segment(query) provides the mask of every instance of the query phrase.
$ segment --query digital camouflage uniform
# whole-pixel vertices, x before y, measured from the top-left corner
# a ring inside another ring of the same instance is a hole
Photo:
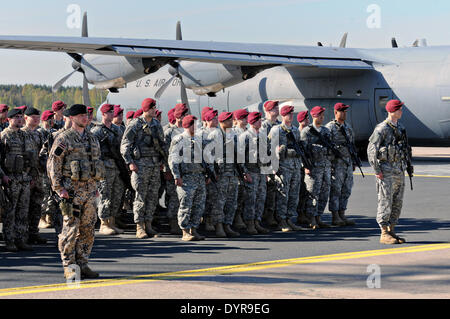
[[[211,216],[213,209],[214,203],[216,200],[218,196],[217,191],[217,185],[216,185],[212,182],[206,185],[206,202],[205,206],[204,215],[203,213],[204,218],[208,218]],[[197,135],[201,136],[204,144],[208,144],[209,142],[208,137],[211,132],[217,128],[212,128],[212,129],[205,127],[201,127],[196,131],[196,135]]]
[[[21,130],[15,131],[8,127],[1,133],[2,165],[3,171],[10,179],[10,183],[7,188],[10,201],[10,209],[5,211],[2,219],[3,223],[3,231],[5,242],[13,243],[18,241],[25,242],[28,240],[28,214],[30,199],[30,187],[31,177],[29,174],[29,167],[28,152],[32,150],[31,146],[25,132]]]
[[[205,206],[206,197],[205,176],[205,172],[201,163],[201,159],[203,154],[203,143],[199,134],[192,137],[188,132],[184,132],[173,137],[170,148],[169,163],[170,168],[175,180],[181,177],[183,182],[181,187],[177,185],[176,190],[179,199],[178,220],[178,224],[181,229],[185,230],[199,227]],[[190,150],[190,154],[186,153],[186,150]]]
[[[0,133],[8,127],[9,123],[7,122],[2,122],[4,123],[0,123]]]
[[[101,152],[101,159],[105,165],[106,176],[104,180],[100,182],[100,195],[98,207],[98,217],[103,220],[105,220],[111,217],[119,217],[120,215],[125,188],[124,183],[121,178],[119,169],[114,159],[114,156],[120,156],[120,145],[122,137],[122,133],[119,127],[113,124],[108,128],[103,124],[94,126],[91,130],[91,133],[96,136],[100,144]]]
[[[243,182],[245,181],[239,179],[238,184],[238,189],[237,206],[235,216],[235,225],[236,223],[236,219],[239,215],[239,219],[240,219],[243,213],[245,200],[246,200],[245,196],[246,190],[245,191],[246,186],[246,182]],[[246,132],[246,130],[236,126],[237,127],[233,127],[233,130],[237,137],[239,138],[242,134]]]
[[[367,151],[369,162],[376,174],[383,173],[383,179],[376,178],[376,185],[378,197],[377,222],[380,227],[394,225],[398,223],[402,207],[404,191],[405,181],[406,158],[407,154],[406,147],[401,141],[402,132],[406,132],[405,127],[399,122],[395,126],[390,120],[386,120],[375,127],[374,131],[369,139],[369,143]]]
[[[348,202],[353,186],[353,161],[348,148],[346,145],[346,140],[340,129],[341,125],[335,120],[329,122],[326,126],[331,131],[331,139],[340,153],[340,157],[334,156],[331,165],[331,179],[329,203],[329,209],[331,212],[346,211]],[[352,128],[346,123],[342,124],[342,125],[351,143],[354,143],[354,136]]]
[[[97,190],[97,183],[104,178],[105,173],[103,163],[100,159],[100,146],[96,136],[85,130],[82,135],[72,128],[58,134],[51,149],[47,166],[48,175],[51,181],[53,190],[59,195],[63,188],[72,196],[74,212],[63,216],[63,227],[58,244],[64,268],[72,264],[77,264],[82,268],[86,267],[93,246],[95,234],[95,225],[97,218],[95,201]]]
[[[307,191],[309,197],[306,204],[306,213],[309,217],[322,215],[328,202],[331,180],[331,151],[325,146],[321,142],[319,138],[309,131],[315,129],[312,123],[301,131],[301,139],[305,144],[312,155],[312,161],[314,165],[310,172],[310,175],[305,174],[305,182]],[[330,138],[331,134],[328,128],[321,126],[320,129],[320,134],[329,138]]]
[[[135,193],[135,197],[133,205],[134,221],[137,224],[144,222],[151,222],[158,202],[158,191],[160,183],[160,175],[161,157],[155,144],[155,139],[159,139],[159,144],[164,144],[164,135],[160,124],[156,119],[152,119],[149,123],[145,119],[143,114],[141,117],[132,120],[126,129],[121,142],[121,153],[127,165],[134,163],[138,166],[138,172],[132,172],[131,177],[131,183]],[[164,149],[165,145],[159,145]]]
[[[301,143],[299,129],[293,126],[288,127],[284,124],[280,124],[273,127],[269,134],[269,141],[276,137],[279,139],[279,150],[277,155],[279,159],[279,168],[275,178],[277,183],[276,204],[276,215],[279,220],[290,219],[297,216],[297,209],[299,198],[298,198],[300,187],[302,161],[293,148],[293,141],[290,141],[286,134],[292,131],[297,143]]]

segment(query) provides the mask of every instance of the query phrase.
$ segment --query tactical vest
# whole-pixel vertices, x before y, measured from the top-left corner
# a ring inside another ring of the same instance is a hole
[[[63,140],[67,143],[67,154],[64,158],[63,167],[63,176],[71,178],[72,181],[78,181],[85,182],[92,178],[97,181],[105,179],[105,168],[103,163],[100,159],[100,149],[97,138],[89,132],[85,131],[89,143],[85,144],[79,134],[73,130],[69,130],[63,133],[65,135]]]
[[[139,154],[134,156],[136,160],[145,157],[153,157],[159,161],[159,154],[155,147],[155,139],[158,139],[152,133],[152,129],[148,123],[142,118],[138,118],[139,123],[141,128],[137,133],[138,137],[136,145],[138,148]]]
[[[29,149],[25,136],[26,133],[20,130],[16,132],[8,128],[3,133],[4,138],[7,142],[5,155],[4,162],[5,174],[20,174],[24,172],[27,173],[29,172],[30,168],[29,166],[30,162],[29,158],[31,153]]]

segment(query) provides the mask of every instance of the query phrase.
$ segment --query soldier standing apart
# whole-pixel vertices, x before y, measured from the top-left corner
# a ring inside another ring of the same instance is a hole
[[[5,104],[0,104],[0,134],[8,125],[7,114],[9,110],[9,107]]]
[[[274,173],[267,176],[267,190],[263,220],[268,226],[273,227],[278,227],[278,222],[274,219],[276,204],[276,200],[277,186]],[[263,104],[265,115],[265,119],[262,123],[261,130],[261,134],[268,136],[270,131],[273,126],[281,124],[282,123],[278,120],[279,112],[279,101],[268,101]]]
[[[262,215],[264,210],[264,206],[266,194],[266,175],[261,172],[262,167],[260,151],[267,148],[267,135],[260,136],[259,134],[262,122],[261,118],[262,114],[258,112],[251,112],[248,116],[248,122],[250,126],[240,137],[241,145],[245,146],[245,170],[250,176],[249,182],[245,182],[243,208],[243,218],[246,225],[247,232],[252,235],[257,234],[265,234],[270,231],[262,226],[261,221]]]
[[[390,100],[386,105],[386,109],[388,113],[388,118],[384,121],[376,126],[370,138],[367,151],[369,163],[375,171],[376,179],[376,185],[378,197],[377,222],[381,230],[380,243],[385,244],[393,244],[404,243],[405,239],[400,237],[395,234],[395,227],[398,222],[402,208],[405,182],[406,159],[410,156],[410,149],[406,137],[406,129],[399,121],[402,115],[402,106],[405,104],[398,100]]]
[[[2,153],[0,157],[2,160],[2,168],[4,172],[3,182],[7,184],[7,188],[10,201],[10,209],[4,212],[3,225],[3,233],[7,251],[14,252],[21,250],[29,251],[33,249],[26,242],[28,238],[28,213],[30,197],[30,186],[31,178],[28,174],[29,170],[25,165],[29,141],[26,137],[26,133],[21,130],[24,123],[23,114],[21,110],[17,109],[11,109],[7,115],[9,122],[9,126],[1,132],[1,147]]]
[[[45,171],[46,163],[39,161],[39,154],[44,143],[44,137],[38,129],[40,122],[40,111],[32,107],[28,107],[25,112],[25,127],[21,129],[26,133],[26,138],[28,138],[31,147],[28,151],[28,167],[30,167],[30,175],[32,179],[30,186],[30,203],[28,216],[29,232],[28,244],[44,244],[48,241],[40,236],[39,235],[39,221],[41,217],[44,194],[42,175]]]
[[[181,229],[183,234],[182,241],[203,240],[206,238],[197,232],[197,228],[199,227],[204,210],[206,197],[205,176],[205,171],[201,161],[203,154],[203,143],[200,135],[195,135],[195,121],[197,118],[191,115],[186,115],[182,121],[182,125],[184,132],[175,136],[172,140],[170,148],[169,163],[170,168],[174,177],[174,182],[177,186],[176,190],[179,197],[178,224]]]
[[[66,105],[63,101],[58,100],[58,101],[53,102],[52,107],[53,112],[55,113],[54,120],[54,129],[58,130],[64,127],[64,118],[63,114],[67,106]]]
[[[291,219],[297,216],[298,197],[299,193],[301,176],[301,168],[302,164],[300,156],[296,152],[293,146],[294,142],[301,143],[300,138],[300,133],[296,127],[292,125],[294,106],[285,105],[281,108],[280,113],[282,117],[282,123],[273,127],[269,134],[269,140],[276,138],[279,140],[279,145],[277,148],[277,156],[279,160],[279,167],[275,176],[277,184],[276,203],[276,216],[279,223],[279,228],[284,232],[301,230],[302,228],[294,224]]]
[[[308,197],[308,193],[306,189],[305,178],[305,170],[302,165],[301,172],[301,181],[300,186],[299,201],[297,209],[298,216],[297,220],[297,224],[301,225],[305,224],[309,224],[308,220],[306,217],[306,202]],[[297,120],[299,124],[298,128],[301,135],[301,131],[310,124],[308,116],[308,111],[303,111],[298,113]],[[306,154],[307,157],[310,154]]]
[[[61,199],[60,205],[63,216],[63,228],[59,238],[59,248],[64,269],[64,278],[71,280],[76,276],[71,265],[79,265],[82,278],[97,278],[99,274],[91,270],[88,265],[88,260],[93,246],[95,234],[95,224],[97,218],[95,200],[98,195],[97,182],[105,178],[105,169],[100,159],[101,153],[100,146],[97,138],[85,129],[88,123],[87,106],[77,104],[70,107],[68,111],[72,124],[71,128],[59,134],[55,140],[50,153],[47,168],[53,189]]]
[[[307,217],[310,221],[310,227],[314,229],[321,227],[326,228],[331,226],[321,221],[321,217],[327,204],[329,195],[331,178],[331,151],[326,147],[321,139],[330,139],[331,132],[326,127],[322,126],[325,108],[316,105],[310,112],[314,122],[301,131],[301,140],[305,142],[310,154],[312,154],[312,160],[315,166],[310,170],[305,168],[305,183],[309,196],[306,205],[306,213]]]
[[[355,225],[354,221],[350,220],[345,217],[345,212],[347,208],[347,204],[353,187],[353,173],[355,168],[351,154],[347,145],[347,141],[342,132],[343,129],[350,143],[354,143],[354,136],[352,128],[345,122],[346,118],[347,110],[350,106],[342,103],[335,103],[334,110],[335,119],[329,122],[326,126],[331,131],[331,138],[338,150],[341,156],[335,156],[332,162],[330,195],[329,202],[329,209],[332,214],[332,225],[337,226],[350,226]]]
[[[116,226],[115,219],[119,217],[121,210],[122,200],[125,186],[121,178],[119,168],[116,162],[122,159],[120,155],[120,146],[122,135],[120,128],[112,123],[114,116],[114,106],[110,104],[103,104],[100,110],[102,117],[102,123],[93,127],[90,132],[99,139],[101,151],[101,159],[105,167],[106,173],[106,179],[100,182],[100,199],[98,207],[98,216],[101,222],[99,233],[103,235],[109,235],[122,234],[124,231]]]
[[[160,183],[160,168],[162,164],[160,156],[160,152],[165,146],[163,142],[164,137],[161,125],[155,118],[156,106],[156,101],[150,98],[145,98],[142,103],[142,107],[143,115],[133,120],[126,129],[121,144],[121,153],[126,163],[131,171],[131,183],[135,193],[135,197],[133,205],[134,221],[136,224],[136,237],[142,239],[158,234],[152,227],[153,216],[158,202],[158,190]]]

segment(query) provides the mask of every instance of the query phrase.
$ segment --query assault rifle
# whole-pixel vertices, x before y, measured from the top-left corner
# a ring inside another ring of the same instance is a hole
[[[365,177],[361,167],[362,165],[362,163],[359,157],[358,156],[354,145],[350,140],[347,134],[343,125],[341,125],[339,130],[340,130],[346,141],[346,145],[348,149],[353,161],[355,164],[359,169],[361,173],[363,178]]]

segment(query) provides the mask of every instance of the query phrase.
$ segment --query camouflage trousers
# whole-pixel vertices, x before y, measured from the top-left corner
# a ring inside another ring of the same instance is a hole
[[[124,183],[120,177],[120,173],[119,170],[115,169],[106,168],[106,178],[100,182],[100,187],[99,191],[100,195],[98,209],[98,217],[104,220],[110,217],[118,217],[120,216],[123,200],[125,189]]]
[[[187,174],[182,176],[183,182],[181,187],[176,188],[179,201],[180,202],[178,212],[178,226],[182,229],[198,228],[202,218],[205,206],[206,195],[205,178],[203,174]]]
[[[252,179],[252,183],[245,183],[245,190],[243,206],[243,219],[247,221],[250,220],[257,220],[261,221],[262,215],[264,211],[264,207],[266,195],[266,175],[259,173],[248,172]]]
[[[246,195],[246,187],[245,183],[239,180],[238,183],[238,189],[237,206],[235,214],[235,216],[238,214],[243,214],[245,199],[246,201],[245,193]]]
[[[398,223],[402,207],[405,184],[405,177],[404,172],[400,171],[392,172],[383,171],[383,180],[376,178],[376,186],[378,197],[378,204],[376,220],[380,227]]]
[[[308,197],[306,205],[306,214],[309,216],[321,216],[324,211],[328,201],[330,191],[331,175],[331,165],[325,165],[327,166],[315,167],[310,171],[311,175],[305,174],[305,179],[306,189],[308,193]]]
[[[133,204],[134,221],[136,224],[147,221],[151,222],[158,203],[158,191],[160,183],[160,165],[152,166],[144,166],[138,165],[138,172],[132,172],[131,179],[131,183],[135,193],[135,198]]]
[[[213,208],[214,208],[214,204],[216,200],[218,195],[217,192],[217,185],[216,185],[212,182],[207,185],[206,186],[206,202],[205,206],[204,217],[207,217],[212,216]]]
[[[273,215],[275,212],[276,205],[277,183],[276,183],[274,175],[268,175],[268,179],[266,185],[266,197],[263,216],[265,218],[268,216]]]
[[[180,204],[177,193],[177,187],[175,184],[174,179],[173,179],[166,181],[165,189],[166,193],[165,196],[165,200],[167,204],[167,216],[169,219],[173,219],[177,218],[179,208]]]
[[[285,169],[287,168],[280,167],[278,173],[276,177],[277,184],[276,203],[276,215],[279,220],[298,216],[297,215],[297,208],[299,199],[299,195],[301,176],[301,172],[299,169],[295,170]]]
[[[39,229],[38,227],[42,212],[43,203],[44,197],[44,193],[43,182],[41,176],[39,176],[32,181],[30,188],[30,198],[28,214],[28,219],[29,235],[35,235],[39,233]]]
[[[238,176],[219,176],[217,184],[217,196],[213,204],[213,208],[211,213],[212,223],[214,226],[218,223],[222,223],[232,225],[234,218],[237,206],[238,186]]]
[[[58,245],[61,256],[63,266],[65,267],[72,264],[78,264],[80,267],[87,264],[94,243],[95,233],[95,225],[97,218],[95,202],[95,193],[75,191],[75,196],[72,203],[79,206],[81,212],[80,217],[70,216],[63,216],[63,227],[59,237]]]
[[[42,179],[43,183],[44,196],[42,205],[41,216],[48,214],[52,218],[54,228],[57,235],[61,233],[62,228],[63,220],[58,204],[54,198],[52,193],[50,180],[49,180],[48,176],[44,174]]]
[[[353,184],[353,165],[348,165],[342,162],[343,161],[339,161],[331,168],[331,181],[329,202],[328,207],[330,211],[346,211],[348,202],[352,190]]]
[[[30,178],[19,175],[15,176],[10,174],[11,181],[7,188],[7,190],[10,200],[10,209],[4,211],[2,219],[3,223],[3,233],[5,242],[13,242],[16,240],[21,240],[26,241],[28,238],[28,213],[30,197]]]
[[[299,194],[299,200],[297,208],[297,213],[300,215],[303,211],[303,213],[306,212],[306,204],[308,197],[308,193],[306,188],[305,179],[305,175],[304,168],[302,168],[301,171],[301,176]]]

